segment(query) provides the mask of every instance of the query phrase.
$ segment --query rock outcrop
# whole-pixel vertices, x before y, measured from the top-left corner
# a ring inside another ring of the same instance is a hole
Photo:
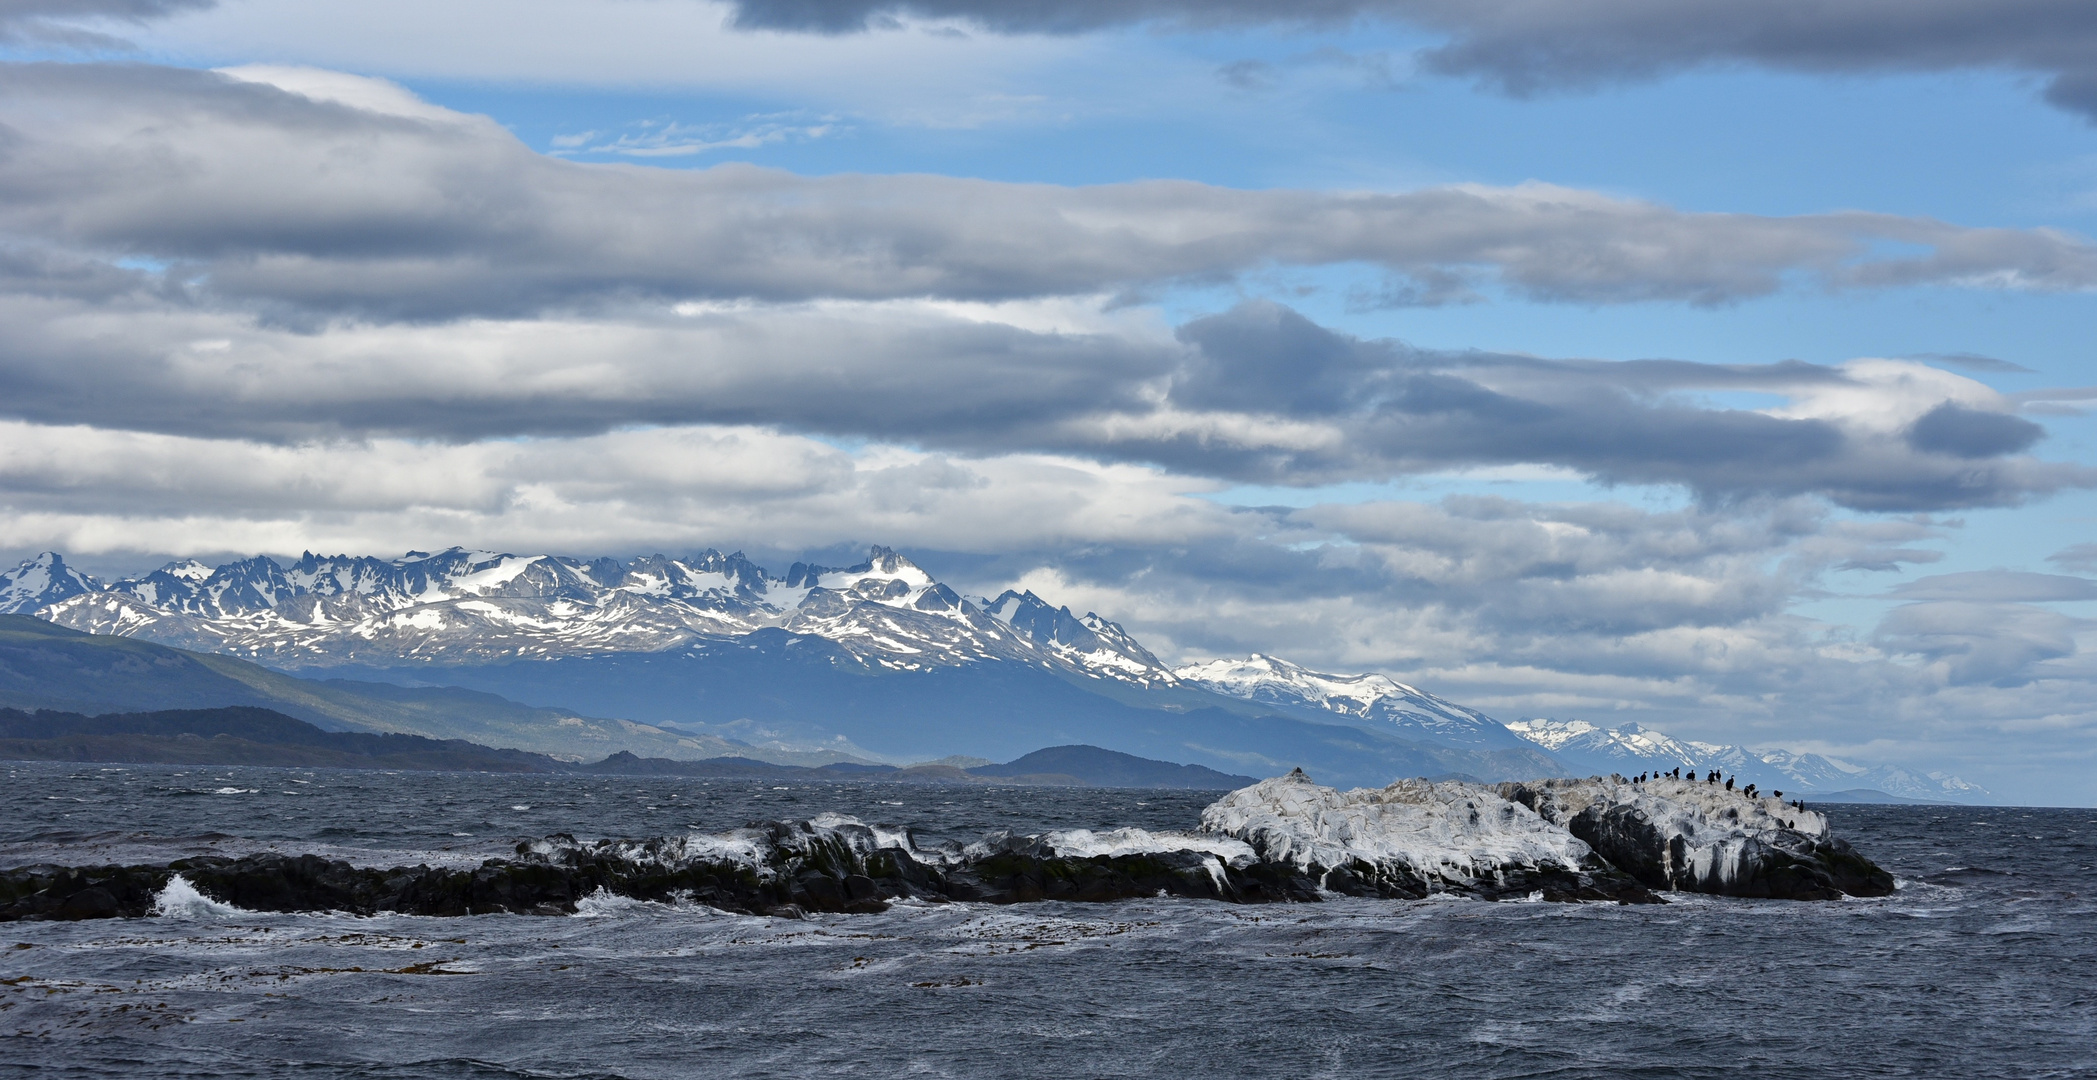
[[[963,851],[921,851],[906,833],[878,830],[851,819],[826,815],[811,822],[773,822],[724,834],[586,843],[561,835],[519,845],[515,858],[490,859],[477,868],[368,868],[310,855],[195,858],[154,866],[75,868],[40,866],[0,871],[0,921],[145,916],[163,908],[171,890],[250,912],[329,911],[454,916],[497,913],[568,914],[595,893],[647,901],[694,903],[736,913],[797,916],[806,912],[873,912],[898,899],[1015,903],[1045,900],[1106,901],[1165,895],[1245,903],[1318,900],[1318,885],[1290,870],[1217,855],[1215,839],[1121,830],[1118,843],[1098,841],[1091,833],[991,837]]]
[[[1613,777],[1497,784],[1494,790],[1588,845],[1593,851],[1649,888],[1744,897],[1816,900],[1888,895],[1894,889],[1893,877],[1832,835],[1826,817],[1773,798],[1757,798],[1708,782],[1662,778],[1636,783]]]
[[[566,914],[593,895],[696,904],[749,915],[880,911],[897,899],[1017,903],[1047,900],[1098,901],[1167,896],[1245,903],[1315,901],[1332,894],[1412,899],[1443,893],[1481,898],[1656,903],[1667,890],[1803,900],[1883,895],[1894,887],[1890,876],[1832,836],[1822,815],[1696,782],[1602,778],[1494,785],[1406,780],[1382,788],[1341,791],[1315,784],[1301,770],[1235,791],[1205,809],[1199,833],[1070,830],[1039,835],[994,834],[973,845],[924,849],[908,831],[878,828],[841,815],[759,824],[726,833],[585,842],[563,834],[519,844],[513,855],[472,868],[360,867],[311,855],[194,858],[156,866],[81,868],[35,866],[0,872],[0,919],[74,919],[171,913],[176,900],[266,912],[327,911],[454,916],[491,913]]]
[[[1405,899],[1447,892],[1493,899],[1534,896],[1547,900],[1657,901],[1646,887],[1599,857],[1589,845],[1491,788],[1467,783],[1402,780],[1383,788],[1342,791],[1318,785],[1299,770],[1231,793],[1206,809],[1201,822],[1205,831],[1244,840],[1264,865],[1292,867],[1334,892]]]

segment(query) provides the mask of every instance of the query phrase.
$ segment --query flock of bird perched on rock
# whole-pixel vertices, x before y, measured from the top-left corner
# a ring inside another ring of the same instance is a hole
[[[1665,774],[1656,772],[1642,773],[1630,781],[1635,784],[1643,784],[1650,779],[1657,779],[1664,775],[1671,779],[1681,779],[1682,768],[1678,767]],[[1703,780],[1708,783],[1716,783],[1722,778],[1719,770],[1710,770]],[[1751,783],[1740,789],[1749,798],[1757,798],[1757,785]],[[1729,791],[1735,790],[1735,777],[1724,777],[1724,788]],[[1789,805],[1801,810],[1806,809],[1803,800],[1790,800]],[[1783,795],[1782,790],[1775,790],[1770,793],[1770,797],[1781,799]],[[1691,770],[1690,780],[1695,781],[1695,771]]]

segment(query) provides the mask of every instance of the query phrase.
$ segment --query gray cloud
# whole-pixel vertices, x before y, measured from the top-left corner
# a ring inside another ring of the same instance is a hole
[[[290,323],[341,315],[422,320],[517,314],[629,300],[937,297],[982,300],[1103,293],[1179,281],[1221,281],[1266,265],[1367,265],[1420,285],[1414,295],[1440,299],[1460,280],[1544,301],[1725,303],[1768,294],[1801,277],[1839,288],[1972,283],[2049,290],[2097,288],[2097,247],[2057,232],[1966,228],[1925,219],[1858,213],[1781,217],[1701,213],[1551,186],[1449,187],[1395,194],[1245,191],[1165,181],[1072,188],[923,176],[800,176],[742,165],[687,171],[573,163],[537,155],[491,121],[438,110],[384,84],[310,72],[273,75],[326,100],[204,72],[138,66],[0,65],[0,229],[26,243],[166,263],[168,284],[202,301],[251,305]],[[1920,255],[1874,254],[1883,241]]]
[[[1257,91],[1272,89],[1276,83],[1276,74],[1273,65],[1257,59],[1242,59],[1220,66],[1217,70],[1217,77],[1228,85],[1240,90]]]
[[[1889,373],[1802,364],[1716,365],[1676,361],[1608,362],[1430,350],[1333,332],[1280,305],[1255,301],[1181,326],[1176,339],[1107,321],[1035,330],[919,304],[832,304],[707,308],[683,316],[646,308],[606,318],[332,326],[310,333],[252,325],[244,319],[137,292],[118,299],[0,296],[0,320],[12,329],[0,352],[0,414],[29,421],[279,441],[398,436],[458,441],[492,437],[597,433],[637,425],[748,424],[981,455],[1044,452],[1159,466],[1183,475],[1298,486],[1501,465],[1553,465],[1608,483],[1681,485],[1709,502],[1810,494],[1864,510],[1920,510],[2009,504],[2066,486],[2097,484],[2097,471],[2022,455],[2037,429],[1979,384],[1897,361]],[[1719,390],[1780,394],[1803,404],[1784,414],[1720,407],[1697,396]],[[1861,413],[1813,409],[1816,396],[1858,397]],[[1949,382],[1918,397],[1904,386],[1917,373]]]
[[[1909,426],[1905,438],[1915,449],[1964,458],[1986,458],[2019,452],[2028,448],[2043,436],[2043,430],[2037,424],[2005,413],[1976,410],[1947,402],[1936,407]]]
[[[963,19],[1001,33],[1072,33],[1145,22],[1195,29],[1218,26],[1339,24],[1360,18],[1386,19],[1448,34],[1448,41],[1421,57],[1430,70],[1472,77],[1519,95],[1655,77],[1699,65],[1742,62],[1807,72],[1938,71],[1971,68],[2012,69],[2051,77],[2045,96],[2052,103],[2097,119],[2097,10],[2081,0],[1848,0],[1842,3],[1736,0],[1688,5],[1659,0],[1316,0],[1284,3],[1271,0],[792,0],[736,0],[736,26],[839,34],[886,24],[901,15]]]
[[[2068,547],[2048,557],[2048,561],[2053,562],[2072,570],[2088,573],[2097,571],[2097,543],[2080,543]]]
[[[214,7],[216,0],[0,0],[0,42],[55,45],[89,49],[123,48],[127,44],[119,39],[77,26],[78,20],[138,23],[187,11]]]
[[[1240,512],[1235,534],[1155,547],[1102,544],[1075,551],[1014,551],[971,570],[999,582],[1021,577],[1040,594],[1112,615],[1164,654],[1195,658],[1272,651],[1334,671],[1377,670],[1502,716],[1576,717],[1610,725],[1635,720],[1690,738],[1797,746],[1994,778],[2014,798],[2088,802],[2087,771],[2055,768],[2059,761],[2086,761],[2097,709],[2088,687],[2097,667],[2075,644],[2076,621],[2016,603],[1907,604],[1864,638],[1793,613],[1792,606],[1844,566],[1928,561],[1913,545],[1947,538],[1956,528],[1907,520],[1848,521],[1805,499],[1659,512],[1603,503],[1571,505],[1466,496],[1423,505],[1397,502]]]
[[[0,295],[0,322],[11,334],[0,346],[0,414],[38,422],[283,441],[399,435],[455,441],[524,435],[592,433],[637,425],[707,423],[764,424],[847,437],[932,442],[952,447],[1024,449],[1043,441],[1043,426],[1103,411],[1148,411],[1147,384],[1168,375],[1180,356],[1173,343],[1102,333],[1048,333],[912,309],[796,307],[711,311],[681,317],[658,309],[622,312],[615,318],[420,325],[336,326],[309,332],[254,326],[244,319],[144,298],[90,304]]]
[[[1800,271],[1835,282],[1915,280],[1989,265],[2062,288],[2097,282],[2097,251],[2052,233],[1975,230],[1870,214],[1788,219],[1696,214],[1558,188],[1447,188],[1397,195],[1238,191],[1174,182],[1071,189],[918,176],[805,178],[743,166],[691,172],[567,163],[533,153],[491,122],[432,107],[391,85],[318,71],[260,72],[303,92],[207,73],[136,66],[0,64],[0,320],[0,417],[279,442],[401,436],[445,440],[600,433],[638,425],[754,425],[977,455],[1048,453],[1160,467],[1178,475],[1299,486],[1504,465],[1553,465],[1605,483],[1680,485],[1709,503],[1811,495],[1867,511],[1994,506],[2097,480],[2092,470],[2027,457],[2042,431],[1985,386],[1929,369],[1590,361],[1428,350],[1331,332],[1283,306],[1254,301],[1165,333],[1097,311],[1071,322],[1007,307],[1188,278],[1213,280],[1272,263],[1370,263],[1415,276],[1486,275],[1536,297],[1718,301],[1770,289]],[[1907,262],[1864,261],[1859,238],[1900,236],[1935,245]],[[1720,407],[1700,396],[1729,390],[1782,394],[1795,406],[1772,412]]]
[[[1571,468],[1605,482],[1681,484],[1709,498],[1818,493],[1846,506],[1867,509],[1921,509],[2020,501],[2030,493],[2097,481],[2090,470],[2008,457],[2029,447],[2043,432],[2029,420],[1946,401],[1934,405],[1894,436],[1829,417],[1791,417],[1701,405],[1681,392],[1728,389],[1788,390],[1847,383],[1852,377],[1838,369],[1791,363],[1764,366],[1704,365],[1670,361],[1595,363],[1476,353],[1428,354],[1391,341],[1365,341],[1320,327],[1278,304],[1249,303],[1181,327],[1180,337],[1197,348],[1170,392],[1174,404],[1329,420],[1346,433],[1342,439],[1302,448],[1246,447],[1237,468],[1242,474],[1272,476],[1421,471],[1486,464],[1548,463]],[[1221,453],[1212,439],[1189,434],[1158,439],[1153,455],[1168,464]]]
[[[1915,601],[1973,602],[1993,603],[2097,600],[2097,580],[2080,577],[2013,571],[1991,570],[1929,576],[1899,585],[1887,595]]]
[[[1951,685],[2019,686],[2032,680],[2032,665],[2075,655],[2075,620],[2056,612],[2023,604],[1938,601],[1904,605],[1889,612],[1874,635],[1874,642],[1892,652],[1917,655],[1941,667]]]
[[[1910,358],[1975,372],[2034,374],[2034,369],[1998,358],[1969,353],[1924,353],[1914,354]]]

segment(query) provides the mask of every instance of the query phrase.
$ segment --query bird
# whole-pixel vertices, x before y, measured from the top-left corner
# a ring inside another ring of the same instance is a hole
[[[1781,790],[1776,790],[1772,792],[1772,797],[1780,799],[1782,798],[1782,794]]]
[[[1725,788],[1728,790],[1734,790],[1734,778],[1728,777],[1725,782]]]

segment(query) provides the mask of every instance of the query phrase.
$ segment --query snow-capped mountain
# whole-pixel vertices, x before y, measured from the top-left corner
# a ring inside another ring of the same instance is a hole
[[[295,673],[467,687],[547,706],[701,729],[753,723],[807,740],[886,738],[890,753],[1027,753],[1051,741],[1086,741],[1152,756],[1194,757],[1241,771],[1321,760],[1327,773],[1382,784],[1393,774],[1532,778],[1572,767],[1601,773],[1717,767],[1766,786],[1829,791],[1864,786],[1915,798],[1979,798],[1986,793],[1955,778],[1860,766],[1823,757],[1682,742],[1633,726],[1607,732],[1586,723],[1529,721],[1508,725],[1380,674],[1322,674],[1264,654],[1170,669],[1119,625],[1091,612],[1081,616],[1026,591],[966,599],[890,548],[872,547],[865,562],[844,568],[798,563],[777,577],[738,553],[590,560],[455,549],[390,558],[305,555],[288,565],[260,556],[213,567],[187,560],[104,585],[47,552],[0,577],[0,613],[29,613],[79,631],[137,637],[201,652],[232,654]],[[908,686],[860,675],[920,673]]]
[[[845,569],[798,563],[777,578],[740,555],[707,551],[684,560],[655,555],[625,561],[467,551],[411,552],[398,560],[306,554],[288,567],[262,556],[211,568],[193,561],[172,563],[147,575],[102,586],[84,579],[63,588],[42,584],[63,561],[51,554],[24,565],[21,607],[61,625],[94,633],[135,635],[186,648],[240,655],[289,670],[410,661],[456,665],[614,653],[655,653],[695,644],[735,640],[767,628],[828,639],[866,663],[901,671],[1001,659],[1048,665],[1072,674],[1149,686],[1175,682],[1169,670],[1117,625],[1091,613],[1079,618],[1026,592],[971,603],[889,548],[874,547],[866,562]]]
[[[1942,772],[1921,774],[1895,766],[1866,766],[1816,754],[1680,740],[1634,723],[1610,729],[1579,720],[1530,719],[1508,723],[1508,729],[1580,768],[1597,773],[1665,772],[1678,767],[1693,771],[1718,770],[1766,790],[1791,790],[1801,794],[1869,788],[1900,797],[1946,801],[1983,801],[1989,793],[1977,785]]]
[[[1053,607],[1030,591],[1018,593],[1008,589],[994,600],[979,599],[975,601],[984,611],[1035,643],[1089,673],[1107,675],[1146,686],[1174,685],[1176,676],[1119,625],[1092,613],[1076,618],[1068,607]]]
[[[586,560],[457,549],[385,559],[307,554],[289,563],[255,557],[215,567],[181,561],[137,577],[66,594],[35,608],[36,615],[71,629],[140,638],[201,652],[229,654],[309,677],[483,692],[535,706],[745,739],[745,728],[808,750],[850,745],[906,761],[962,752],[1002,760],[1053,745],[1083,744],[1240,772],[1307,767],[1339,782],[1383,784],[1400,775],[1530,777],[1560,772],[1556,761],[1522,740],[1502,748],[1396,727],[1400,716],[1368,719],[1295,700],[1258,701],[1185,683],[1120,625],[1091,612],[1080,615],[1023,590],[966,599],[896,552],[876,546],[862,564],[842,568],[800,563],[775,576],[738,554]],[[1437,726],[1463,713],[1447,703],[1432,703]]]
[[[0,614],[26,614],[71,597],[99,590],[103,587],[94,579],[74,570],[56,552],[46,552],[20,564],[14,571],[0,575]]]
[[[1337,675],[1317,672],[1270,656],[1255,654],[1244,660],[1219,659],[1174,669],[1173,674],[1185,684],[1239,699],[1270,705],[1306,707],[1352,717],[1389,723],[1406,737],[1466,746],[1501,748],[1523,746],[1524,740],[1499,722],[1480,712],[1450,702],[1379,674]]]

